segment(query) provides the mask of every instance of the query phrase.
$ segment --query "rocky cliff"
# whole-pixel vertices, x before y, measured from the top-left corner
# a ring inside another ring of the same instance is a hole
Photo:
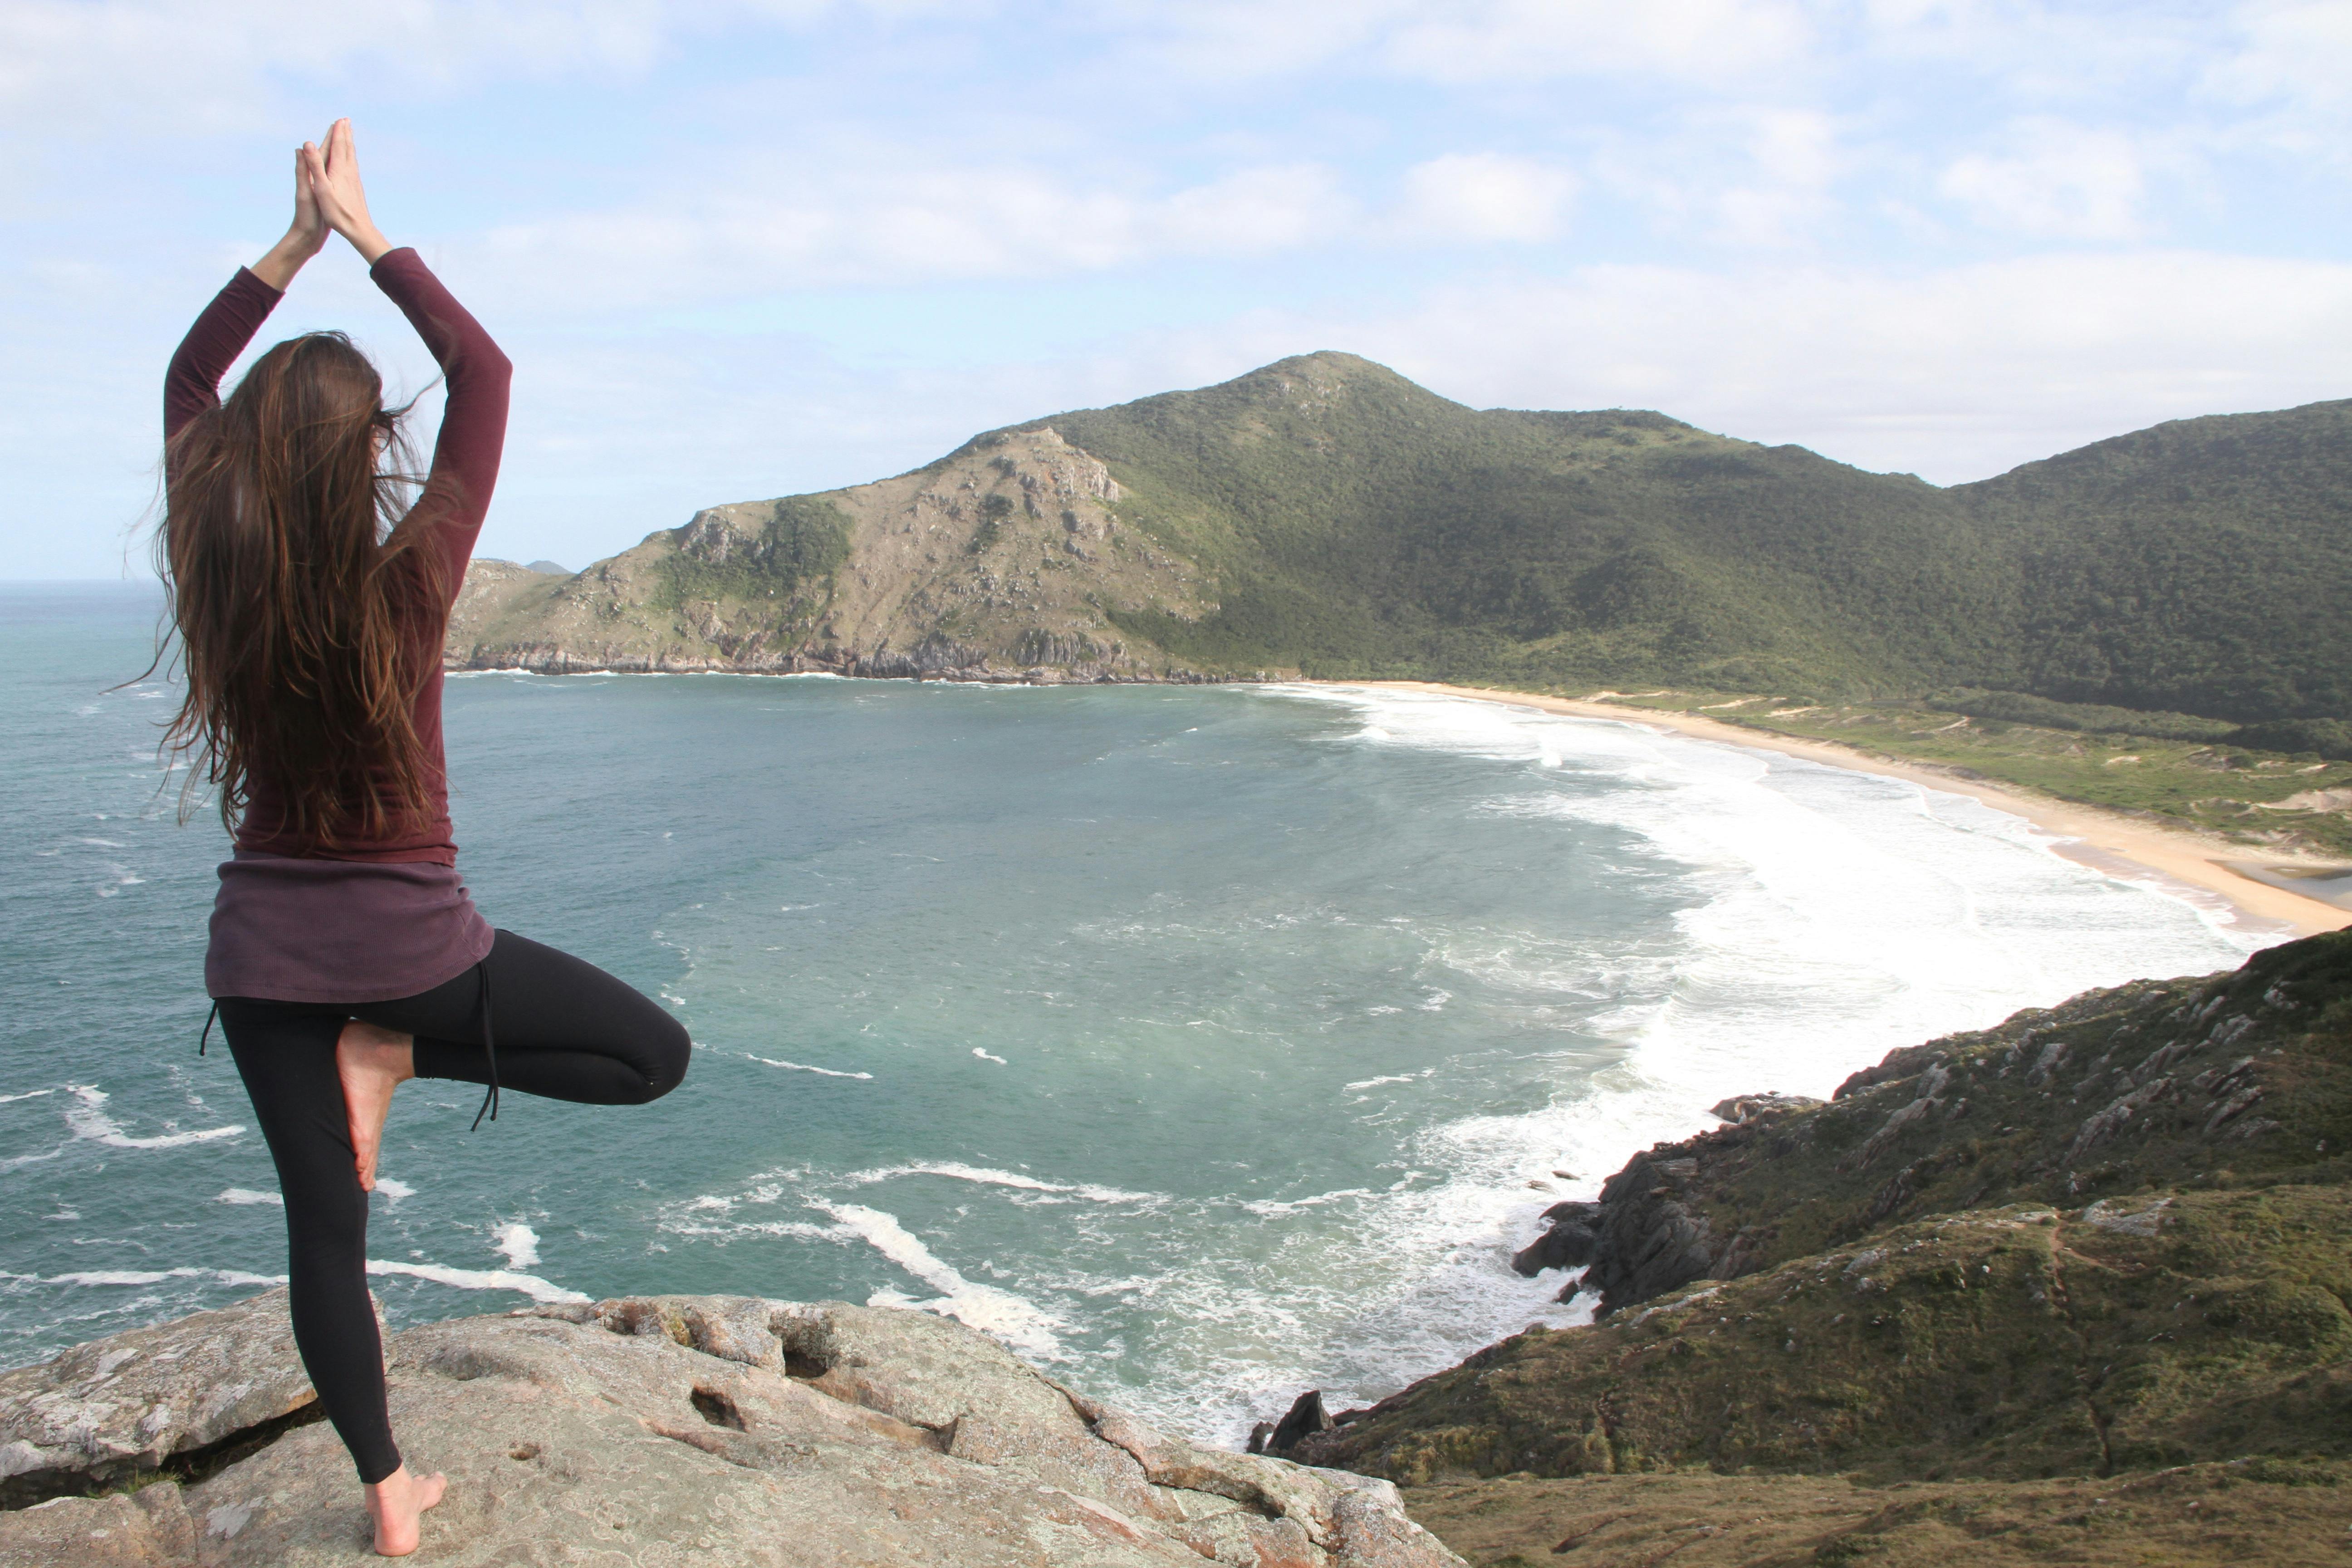
[[[1197,565],[1118,521],[1113,509],[1123,492],[1102,463],[1044,426],[982,437],[925,469],[824,495],[717,506],[574,576],[554,577],[497,560],[475,563],[453,612],[444,658],[452,668],[840,673],[1048,681],[1197,679],[1192,669],[1124,635],[1112,623],[1121,613],[1197,618],[1205,606]]]
[[[1597,1290],[1602,1321],[1593,1329],[1528,1332],[1298,1443],[1290,1453],[1404,1479],[1526,1469],[1548,1475],[1689,1465],[2000,1475],[2095,1473],[2265,1454],[2352,1457],[2352,934],[2336,933],[2268,950],[2229,974],[2102,990],[1974,1032],[1898,1051],[1849,1079],[1828,1104],[1769,1100],[1720,1107],[1739,1121],[1635,1157],[1591,1205],[1560,1205],[1519,1268],[1580,1267],[1562,1294]]]
[[[2065,1557],[2084,1562],[2341,1561],[2351,1513],[2352,1429],[2352,932],[2271,948],[2231,973],[2095,991],[1999,1026],[1895,1052],[1821,1102],[1764,1095],[1723,1103],[1717,1130],[1635,1156],[1592,1203],[1561,1204],[1517,1261],[1523,1273],[1569,1269],[1561,1295],[1598,1294],[1596,1326],[1517,1335],[1370,1408],[1307,1422],[1272,1449],[1404,1482],[1415,1511],[1465,1546],[1507,1514],[1529,1541],[1551,1530],[1572,1494],[1596,1520],[1633,1494],[1633,1478],[1680,1476],[1675,1506],[1745,1530],[1769,1475],[1841,1475],[1878,1492],[1834,1531],[1773,1537],[1854,1555],[1895,1549],[1917,1518],[1890,1490],[1939,1482],[1961,1513],[2005,1513],[2003,1531],[2052,1528],[2090,1504],[2045,1478],[2091,1478],[2097,1502],[2127,1487],[2177,1523],[2242,1482],[2316,1489],[2310,1505],[2249,1515],[2234,1548],[2209,1555],[2116,1527],[2096,1552],[2063,1530]],[[1665,1542],[1654,1529],[1624,1537],[1633,1562]],[[1923,1563],[1956,1543],[1930,1531],[1911,1541]],[[1545,1477],[1612,1483],[1563,1492],[1533,1484]]]
[[[923,1312],[727,1298],[657,1298],[551,1308],[410,1328],[387,1342],[393,1416],[413,1466],[449,1473],[449,1497],[428,1519],[421,1561],[472,1564],[618,1563],[973,1568],[1223,1563],[1256,1568],[1439,1568],[1460,1561],[1407,1519],[1385,1481],[1196,1447],[1053,1382],[982,1335]],[[0,1562],[93,1568],[114,1564],[297,1565],[373,1561],[352,1466],[298,1370],[280,1292],[237,1306],[83,1346],[47,1364],[0,1374]]]

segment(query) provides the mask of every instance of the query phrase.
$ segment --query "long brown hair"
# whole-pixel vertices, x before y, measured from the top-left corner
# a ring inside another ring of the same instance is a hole
[[[184,673],[184,698],[163,744],[193,763],[183,794],[183,816],[200,784],[216,788],[224,822],[234,829],[250,804],[257,774],[267,778],[285,814],[277,826],[308,847],[327,847],[382,833],[396,817],[425,807],[433,780],[412,719],[422,657],[438,660],[438,640],[403,632],[405,617],[438,609],[437,562],[402,517],[416,482],[399,409],[384,408],[378,372],[341,332],[314,332],[279,343],[260,356],[223,405],[194,417],[167,445],[164,510],[156,549]]]

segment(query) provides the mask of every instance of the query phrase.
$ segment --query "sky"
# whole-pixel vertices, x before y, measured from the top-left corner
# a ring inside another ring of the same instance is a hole
[[[2162,420],[2352,396],[2352,1],[1704,0],[388,0],[352,6],[274,0],[0,0],[0,579],[118,577],[148,570],[163,365],[204,300],[285,229],[294,146],[350,114],[375,217],[394,244],[414,244],[517,363],[509,454],[480,552],[582,567],[716,503],[832,488],[912,468],[986,428],[1234,376],[1285,355],[1332,348],[1363,354],[1472,406],[1656,408],[1706,428],[1953,484]],[[298,279],[257,346],[317,326],[348,329],[432,420],[431,363],[338,240]]]

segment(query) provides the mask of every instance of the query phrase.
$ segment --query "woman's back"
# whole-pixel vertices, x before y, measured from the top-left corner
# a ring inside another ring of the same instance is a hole
[[[237,847],[257,854],[368,861],[455,863],[441,730],[439,641],[498,479],[508,406],[510,362],[410,248],[380,256],[370,275],[408,318],[441,365],[449,392],[431,470],[415,504],[384,542],[350,538],[347,547],[368,554],[333,574],[334,539],[285,539],[268,517],[214,521],[213,532],[247,535],[228,544],[184,541],[166,529],[188,658],[230,667],[211,673],[218,688],[241,679],[254,685],[243,737],[211,722],[214,771],[236,815]],[[292,466],[237,450],[265,442],[275,432],[216,427],[263,424],[266,414],[235,418],[289,377],[269,362],[284,354],[299,368],[304,339],[271,351],[225,409],[215,389],[282,294],[252,271],[241,270],[192,327],[167,371],[164,406],[174,503],[194,486],[205,458],[226,447],[247,468],[293,491],[297,503],[324,460]],[[373,726],[397,745],[390,761],[321,731]],[[229,504],[254,512],[253,481],[228,474]],[[320,423],[314,415],[276,422],[299,430]],[[388,416],[371,406],[373,431],[389,431]],[[374,609],[387,624],[372,633],[362,609]],[[371,507],[381,495],[369,450]],[[261,395],[250,395],[255,378],[275,374]],[[205,697],[191,679],[191,710]]]

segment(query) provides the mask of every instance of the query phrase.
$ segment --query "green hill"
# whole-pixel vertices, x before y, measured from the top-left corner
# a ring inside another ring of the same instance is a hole
[[[2242,721],[2352,716],[2352,400],[2276,412],[2184,420],[2105,441],[1948,493],[1979,523],[2007,531],[2024,592],[2017,689],[2063,700],[2179,710]]]
[[[2247,721],[2352,715],[2352,621],[2337,609],[2352,592],[2352,403],[2169,424],[1952,490],[1852,468],[1796,447],[1760,447],[1643,411],[1562,414],[1468,410],[1354,355],[1322,353],[1285,361],[1218,386],[1053,417],[1055,428],[1108,464],[1130,496],[1120,514],[1213,574],[1220,607],[1198,622],[1126,616],[1123,627],[1202,666],[1561,685],[1657,681],[1864,697],[1964,686]]]
[[[834,492],[719,506],[571,579],[515,571],[471,581],[452,627],[451,662],[560,668],[810,668],[998,679],[1195,679],[1281,670],[1560,689],[1662,682],[1709,690],[1867,700],[1954,689],[2284,728],[2255,742],[2280,751],[2352,750],[2352,401],[2164,425],[1952,489],[1703,431],[1655,412],[1474,411],[1357,356],[1326,352],[1285,360],[1224,384],[1009,426],[907,475]]]
[[[1208,668],[1297,667],[1311,674],[1564,683],[1674,679],[1741,689],[1813,684],[1845,693],[1917,689],[2000,670],[2021,601],[2002,527],[1978,520],[1933,486],[1846,468],[1798,447],[1760,447],[1641,410],[1573,414],[1469,410],[1352,355],[1324,353],[1286,360],[1222,385],[1053,417],[1051,425],[1108,464],[1129,494],[1120,514],[1214,575],[1219,608],[1197,623],[1127,616],[1121,626]]]

